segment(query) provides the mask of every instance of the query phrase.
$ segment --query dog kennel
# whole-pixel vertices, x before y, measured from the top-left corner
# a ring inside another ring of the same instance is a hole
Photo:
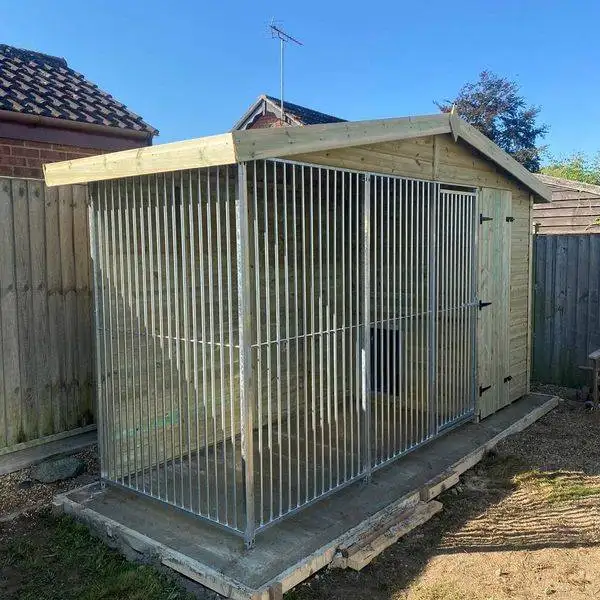
[[[469,419],[482,418],[526,393],[529,367],[529,223],[532,198],[544,198],[547,191],[507,155],[452,115],[262,131],[247,131],[46,166],[48,184],[87,182],[95,298],[97,391],[102,478],[201,517],[243,535],[248,545],[262,529],[385,465]]]

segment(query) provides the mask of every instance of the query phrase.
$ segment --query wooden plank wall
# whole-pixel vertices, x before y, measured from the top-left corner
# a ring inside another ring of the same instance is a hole
[[[533,333],[533,380],[567,386],[591,385],[589,373],[577,367],[588,364],[587,355],[600,347],[600,234],[569,234],[565,235],[538,235],[534,237],[534,310]]]
[[[574,191],[553,192],[553,202],[535,205],[532,218],[535,225],[535,231],[539,234],[579,234],[600,233],[600,197],[585,191],[580,192]]]
[[[512,225],[511,248],[510,316],[510,363],[511,367],[510,398],[512,402],[527,393],[530,367],[527,325],[530,321],[529,298],[529,244],[531,227],[530,192],[520,184],[460,139],[456,143],[450,134],[440,135],[388,143],[382,143],[347,149],[340,149],[317,153],[295,155],[288,158],[306,162],[438,181],[449,184],[494,188],[512,191],[514,221]]]
[[[91,344],[91,305],[86,190],[83,186],[46,189],[42,181],[0,178],[0,453],[20,444],[87,425],[93,422]]]

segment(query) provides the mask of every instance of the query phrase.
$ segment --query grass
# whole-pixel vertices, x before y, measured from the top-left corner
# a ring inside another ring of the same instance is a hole
[[[579,500],[592,497],[600,496],[600,481],[590,481],[590,477],[580,473],[564,471],[542,472],[538,470],[531,470],[515,476],[514,480],[517,485],[526,485],[535,488],[543,494],[549,503],[560,503]]]
[[[48,513],[32,518],[25,523],[17,525],[17,530],[0,537],[0,597],[6,600],[126,600],[186,600],[194,598],[175,582],[151,567],[130,562],[91,536],[86,528],[66,517],[56,518]]]

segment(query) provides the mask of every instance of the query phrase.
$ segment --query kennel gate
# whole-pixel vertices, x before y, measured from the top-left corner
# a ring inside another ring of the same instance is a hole
[[[446,189],[438,183],[278,160],[262,161],[99,182],[91,186],[90,229],[94,269],[100,448],[103,480],[150,496],[244,535],[247,543],[263,528],[386,464],[472,416],[475,403],[476,342],[477,196],[473,190]]]

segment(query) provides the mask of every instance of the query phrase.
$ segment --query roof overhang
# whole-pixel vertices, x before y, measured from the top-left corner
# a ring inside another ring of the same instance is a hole
[[[204,167],[231,164],[259,159],[288,157],[298,154],[450,133],[457,139],[461,138],[545,200],[551,200],[551,190],[509,155],[474,128],[453,114],[441,114],[369,121],[345,122],[309,126],[243,130],[207,137],[44,165],[45,178],[48,186],[78,183]]]

